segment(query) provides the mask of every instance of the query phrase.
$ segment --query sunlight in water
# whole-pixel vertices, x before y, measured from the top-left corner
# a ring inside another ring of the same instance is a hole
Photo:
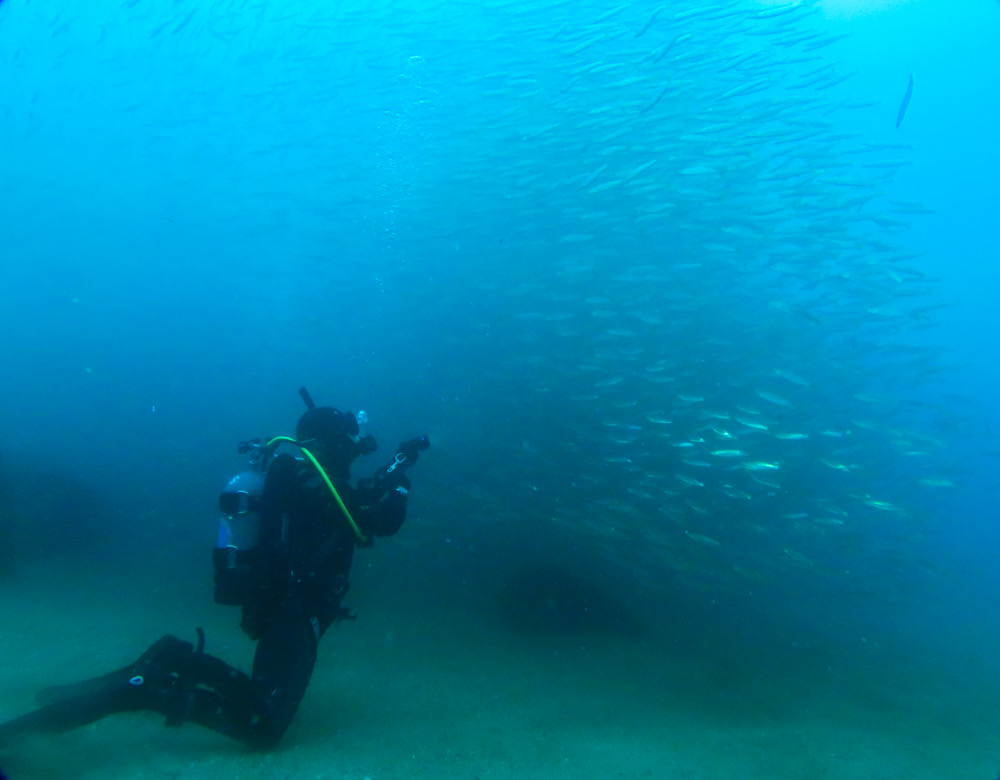
[[[821,5],[827,16],[839,18],[869,15],[897,9],[915,1],[913,0],[822,0]]]
[[[825,15],[832,18],[846,18],[870,15],[887,11],[896,10],[917,0],[820,0],[820,5]],[[757,0],[762,5],[771,8],[788,7],[799,4],[786,0]],[[808,4],[809,0],[801,0],[801,2]]]

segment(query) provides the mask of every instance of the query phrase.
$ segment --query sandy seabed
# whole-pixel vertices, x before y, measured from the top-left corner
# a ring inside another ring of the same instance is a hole
[[[429,606],[418,610],[381,596],[367,603],[350,600],[362,617],[333,627],[324,639],[312,685],[280,748],[261,755],[192,724],[166,729],[159,716],[143,713],[120,714],[73,732],[24,738],[0,750],[0,766],[11,780],[154,778],[303,779],[386,780],[390,778],[481,779],[532,778],[823,779],[852,780],[995,779],[1000,768],[1000,738],[988,725],[997,713],[968,711],[936,693],[905,690],[863,699],[834,687],[770,689],[773,683],[727,685],[688,660],[675,658],[650,637],[519,633],[471,614]],[[110,578],[97,566],[82,573],[23,572],[0,587],[0,618],[5,628],[0,637],[0,718],[31,709],[34,692],[47,685],[75,681],[123,666],[165,632],[193,639],[195,625],[205,626],[208,652],[248,669],[253,646],[237,629],[238,612],[211,604],[204,582],[164,586],[158,577]]]

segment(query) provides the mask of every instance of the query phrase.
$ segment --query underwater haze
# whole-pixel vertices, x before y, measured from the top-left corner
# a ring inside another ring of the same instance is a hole
[[[782,778],[995,778],[1000,770],[1000,577],[996,574],[1000,285],[998,102],[1000,5],[996,0],[607,0],[392,0],[365,2],[210,0],[0,0],[0,365],[4,374],[0,420],[0,721],[30,708],[37,689],[117,669],[166,632],[190,639],[203,626],[211,653],[248,669],[254,646],[240,633],[238,611],[211,602],[218,490],[246,465],[238,441],[294,432],[303,384],[320,404],[367,413],[381,449],[353,468],[365,477],[405,439],[425,433],[433,444],[413,470],[408,520],[398,535],[356,555],[348,603],[360,616],[326,635],[309,692],[279,749],[258,755],[192,724],[165,730],[158,716],[132,713],[0,748],[0,765],[12,780],[23,778]]]

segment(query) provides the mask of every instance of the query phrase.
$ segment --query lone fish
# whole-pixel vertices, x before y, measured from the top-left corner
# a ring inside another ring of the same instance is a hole
[[[649,30],[664,7],[662,5],[654,10],[641,29],[635,33],[634,37],[639,38]]]
[[[907,88],[901,103],[897,114],[896,125],[897,130],[900,127],[905,115],[912,96],[914,83],[913,75],[910,74]]]

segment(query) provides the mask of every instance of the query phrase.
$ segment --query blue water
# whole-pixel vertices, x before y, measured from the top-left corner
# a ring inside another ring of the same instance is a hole
[[[805,690],[841,686],[859,696],[882,679],[901,701],[919,700],[925,679],[953,689],[953,699],[935,701],[958,733],[996,720],[997,507],[1000,248],[996,216],[999,4],[995,1],[801,4],[608,2],[187,3],[101,0],[70,8],[29,0],[0,0],[0,320],[4,402],[0,407],[0,487],[5,505],[4,600],[32,599],[15,585],[23,573],[71,562],[118,572],[127,588],[140,557],[157,577],[206,578],[217,490],[240,466],[238,440],[293,431],[303,384],[320,403],[367,412],[381,451],[354,471],[362,476],[400,440],[427,433],[435,444],[418,465],[407,534],[382,582],[435,572],[427,591],[474,622],[533,636],[647,634],[657,651],[700,660],[714,674]],[[676,698],[701,711],[723,694],[694,685]],[[914,93],[899,128],[896,116],[911,74]]]

